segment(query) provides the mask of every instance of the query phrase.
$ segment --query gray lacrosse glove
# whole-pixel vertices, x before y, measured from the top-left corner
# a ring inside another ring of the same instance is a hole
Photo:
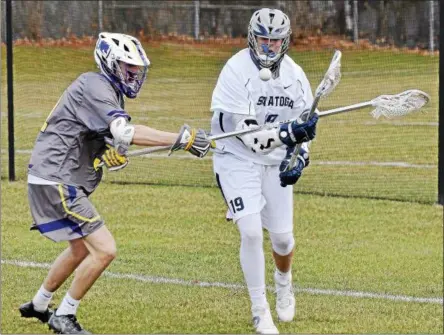
[[[200,129],[193,129],[186,124],[182,126],[179,135],[176,141],[173,145],[170,150],[169,155],[173,152],[182,149],[189,152],[194,155],[200,158],[204,157],[210,149],[215,147],[214,142],[210,140],[204,130]]]

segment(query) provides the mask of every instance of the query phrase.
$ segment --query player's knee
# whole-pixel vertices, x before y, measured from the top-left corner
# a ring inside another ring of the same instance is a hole
[[[89,252],[87,248],[86,247],[84,248],[79,248],[72,250],[72,255],[73,253],[74,258],[81,260],[85,259],[88,256]]]
[[[241,218],[237,222],[238,228],[240,232],[241,238],[241,243],[256,244],[262,244],[263,240],[262,226],[261,219],[259,214],[250,214],[246,216]]]
[[[115,259],[117,255],[117,249],[115,245],[113,247],[107,248],[107,249],[104,254],[104,257],[105,261],[109,263]]]
[[[70,243],[70,247],[71,253],[74,258],[78,260],[82,260],[86,258],[88,256],[89,252],[83,240],[81,239],[77,239],[75,240],[71,240]]]
[[[294,237],[292,232],[284,233],[271,233],[270,231],[270,238],[272,243],[272,247],[275,252],[279,255],[284,256],[290,254],[294,247],[295,243]]]
[[[101,249],[101,250],[96,253],[96,257],[99,262],[103,265],[106,266],[109,264],[116,258],[117,254],[117,249],[115,244],[113,244]]]

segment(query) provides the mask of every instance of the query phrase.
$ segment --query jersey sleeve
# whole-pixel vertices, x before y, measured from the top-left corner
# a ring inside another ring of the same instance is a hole
[[[239,71],[236,71],[232,64],[227,62],[220,74],[215,88],[213,92],[211,106],[211,111],[219,110],[228,113],[247,115],[255,115],[254,104],[251,97],[250,90],[249,79],[244,80]]]
[[[83,100],[82,105],[77,114],[78,119],[90,130],[99,132],[107,130],[109,128],[109,124],[117,117],[123,117],[130,121],[130,117],[121,106],[117,93],[114,90],[109,82],[104,77],[103,79],[97,76],[92,77],[88,77],[84,85]]]

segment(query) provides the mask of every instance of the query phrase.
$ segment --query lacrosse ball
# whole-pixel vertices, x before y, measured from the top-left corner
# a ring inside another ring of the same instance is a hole
[[[262,68],[259,72],[259,76],[261,80],[266,81],[268,81],[271,77],[271,71],[267,68]]]

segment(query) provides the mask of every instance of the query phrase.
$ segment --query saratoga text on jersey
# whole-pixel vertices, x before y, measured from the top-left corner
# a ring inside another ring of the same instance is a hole
[[[260,96],[258,100],[257,105],[268,106],[287,106],[291,109],[293,108],[294,102],[293,100],[288,97],[280,96],[270,96],[268,97],[264,96]]]

